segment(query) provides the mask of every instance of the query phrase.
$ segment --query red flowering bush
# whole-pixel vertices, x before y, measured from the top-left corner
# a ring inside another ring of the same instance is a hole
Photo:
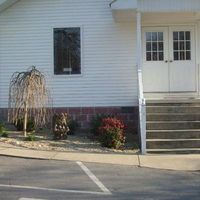
[[[100,137],[100,141],[103,147],[104,146],[109,148],[113,148],[118,149],[124,145],[125,141],[125,136],[124,131],[125,127],[122,121],[114,117],[109,117],[102,119],[102,122],[99,128]]]

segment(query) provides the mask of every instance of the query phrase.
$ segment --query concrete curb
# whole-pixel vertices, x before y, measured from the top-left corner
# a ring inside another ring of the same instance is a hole
[[[128,154],[110,154],[90,153],[68,152],[42,151],[37,150],[33,150],[22,148],[15,148],[0,146],[0,156],[8,156],[25,158],[36,159],[54,160],[67,161],[75,161],[88,162],[106,164],[112,164],[132,166],[145,167],[159,169],[171,170],[192,171],[200,171],[200,154],[180,155],[156,155],[150,154],[146,155]]]

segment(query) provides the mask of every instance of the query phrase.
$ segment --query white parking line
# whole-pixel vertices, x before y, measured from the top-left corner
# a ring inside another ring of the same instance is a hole
[[[109,195],[113,194],[107,189],[109,188],[106,188],[103,184],[90,170],[81,162],[78,161],[76,162],[88,176],[103,192],[105,194]]]
[[[46,199],[41,199],[29,198],[21,198],[18,200],[44,200]]]
[[[12,185],[8,185],[0,184],[0,187],[7,188],[23,189],[37,190],[48,191],[59,192],[68,193],[83,194],[88,194],[103,195],[108,195],[108,193],[100,192],[87,191],[77,190],[72,190],[56,189],[48,188],[36,187],[28,186]]]

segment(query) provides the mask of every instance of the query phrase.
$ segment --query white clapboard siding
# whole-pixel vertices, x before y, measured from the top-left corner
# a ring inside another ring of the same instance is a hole
[[[16,71],[21,71],[32,65],[36,65],[40,70],[46,74],[48,85],[51,90],[55,107],[110,106],[132,106],[137,105],[137,89],[136,50],[136,32],[135,25],[131,23],[116,23],[113,19],[111,10],[109,6],[110,0],[33,0],[35,1],[20,0],[11,7],[0,14],[0,107],[7,107],[9,82],[12,73]],[[78,76],[70,76],[64,75],[58,76],[53,74],[53,27],[72,27],[74,26],[81,26],[82,32],[82,75]]]
[[[200,11],[200,1],[198,0],[138,0],[138,5],[139,9],[143,12],[170,12],[189,11],[191,12],[196,11]]]

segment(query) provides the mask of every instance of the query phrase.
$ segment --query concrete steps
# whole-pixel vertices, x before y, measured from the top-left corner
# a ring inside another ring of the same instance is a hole
[[[159,100],[154,101],[150,100],[152,101],[147,101],[147,109],[146,107],[147,115],[147,122],[146,126],[147,130],[147,152],[154,153],[200,153],[200,101],[180,102],[175,101],[171,102],[167,101],[157,101]]]

